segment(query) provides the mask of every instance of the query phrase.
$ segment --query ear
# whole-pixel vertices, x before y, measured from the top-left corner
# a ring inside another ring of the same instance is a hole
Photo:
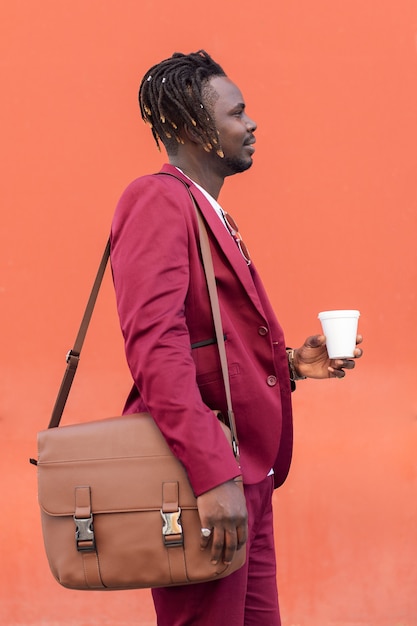
[[[195,131],[194,128],[187,125],[184,125],[183,130],[185,142],[186,141],[196,144],[200,144],[200,146],[202,142],[201,139]]]

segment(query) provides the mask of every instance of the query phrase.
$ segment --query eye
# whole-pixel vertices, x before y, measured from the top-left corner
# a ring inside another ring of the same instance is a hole
[[[232,108],[230,112],[231,116],[240,118],[243,116],[245,109],[245,105],[242,103],[237,103],[234,108]]]

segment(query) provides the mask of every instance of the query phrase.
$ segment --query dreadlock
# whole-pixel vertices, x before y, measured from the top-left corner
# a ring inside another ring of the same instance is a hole
[[[161,141],[169,153],[175,153],[179,143],[184,143],[180,133],[185,125],[189,126],[200,139],[204,149],[208,152],[215,148],[219,156],[223,156],[219,143],[217,132],[213,118],[202,103],[202,93],[209,78],[216,76],[225,76],[223,69],[203,50],[188,54],[175,53],[169,58],[155,65],[147,72],[142,80],[139,91],[139,102],[142,118],[151,127],[153,136],[159,149]]]

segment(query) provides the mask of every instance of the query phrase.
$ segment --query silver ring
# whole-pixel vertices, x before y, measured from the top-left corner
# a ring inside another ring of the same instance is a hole
[[[208,528],[201,528],[201,534],[206,538],[210,537],[212,530]]]

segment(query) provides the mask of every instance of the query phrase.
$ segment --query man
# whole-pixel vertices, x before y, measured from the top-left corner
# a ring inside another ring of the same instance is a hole
[[[204,50],[187,55],[177,54],[151,68],[142,79],[139,95],[142,118],[150,125],[155,141],[165,146],[169,161],[160,174],[145,176],[134,181],[122,195],[113,221],[111,257],[119,314],[134,385],[124,412],[150,411],[174,453],[184,465],[197,498],[202,530],[201,547],[211,551],[212,561],[230,562],[235,552],[247,543],[246,565],[224,579],[204,584],[152,590],[160,626],[211,625],[244,626],[276,626],[280,624],[276,581],[272,513],[272,493],[285,479],[290,465],[292,445],[291,388],[297,378],[343,377],[354,365],[354,360],[328,360],[324,336],[309,337],[300,349],[287,352],[283,333],[269,302],[257,272],[235,224],[216,202],[225,178],[246,170],[253,164],[256,123],[247,116],[243,94]],[[184,182],[189,188],[204,217],[211,246],[226,345],[233,405],[240,444],[241,464],[237,463],[212,410],[226,411],[226,402],[206,285],[200,254],[196,215]],[[245,496],[232,479],[243,475]],[[359,347],[354,356],[362,356]]]

